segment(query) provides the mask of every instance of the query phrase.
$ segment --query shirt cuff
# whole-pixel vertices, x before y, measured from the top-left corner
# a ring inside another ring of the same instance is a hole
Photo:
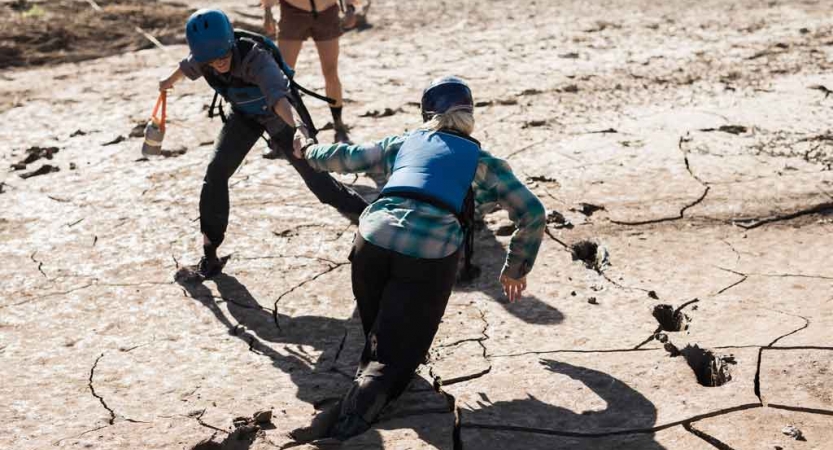
[[[508,263],[504,264],[501,274],[517,280],[527,275],[531,270],[530,264],[526,260],[516,264],[511,265]]]

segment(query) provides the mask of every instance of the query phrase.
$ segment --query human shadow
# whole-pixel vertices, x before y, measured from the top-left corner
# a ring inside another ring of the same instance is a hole
[[[317,316],[300,316],[290,317],[262,306],[236,277],[224,274],[212,278],[220,295],[216,297],[208,287],[202,284],[180,283],[189,296],[207,308],[227,329],[229,334],[248,344],[249,350],[269,358],[274,367],[289,375],[297,390],[296,397],[318,409],[343,396],[353,378],[350,369],[355,370],[363,341],[362,326],[356,313],[346,320]],[[392,403],[383,413],[376,427],[346,443],[349,448],[382,448],[384,441],[378,430],[408,428],[408,417],[442,414],[452,415],[443,397],[435,391],[430,383],[421,377],[415,376],[410,386],[398,401]],[[220,443],[210,440],[196,444],[192,450],[234,449],[241,450],[249,448],[255,437],[246,435],[242,440],[230,435]],[[424,436],[427,441],[441,443],[441,436],[435,433]],[[323,352],[316,360],[305,347],[310,347]],[[286,355],[272,348],[267,342],[281,344]],[[219,302],[225,302],[228,315],[220,306]],[[290,448],[301,444],[289,443],[283,448]]]
[[[656,423],[657,411],[654,405],[642,395],[622,381],[600,371],[553,360],[540,360],[545,369],[583,383],[606,403],[606,408],[602,410],[576,412],[570,409],[545,403],[529,394],[529,398],[491,403],[487,393],[481,393],[476,407],[462,409],[462,427],[461,438],[464,444],[468,442],[478,449],[527,448],[548,448],[593,449],[606,448],[652,450],[665,450],[663,446],[656,442],[652,430]],[[568,392],[566,385],[562,392]]]
[[[533,295],[524,294],[520,301],[510,303],[507,297],[503,294],[501,285],[498,280],[506,257],[506,251],[503,245],[497,238],[495,232],[487,227],[475,231],[475,238],[473,264],[479,267],[480,274],[472,280],[459,280],[454,290],[465,292],[482,292],[499,304],[508,312],[528,324],[537,325],[553,325],[563,322],[564,316],[561,311]]]
[[[369,431],[345,442],[341,448],[385,448],[380,430],[413,429],[420,440],[436,448],[445,449],[456,448],[485,450],[514,448],[595,450],[600,449],[653,450],[666,450],[655,438],[653,430],[656,425],[657,408],[645,397],[622,381],[603,372],[558,361],[545,359],[540,361],[545,370],[566,376],[585,385],[608,405],[602,410],[576,412],[567,408],[546,403],[531,395],[524,399],[491,402],[488,392],[481,392],[475,405],[459,405],[460,427],[454,432],[452,423],[454,418],[448,405],[442,404],[445,400],[428,381],[416,376],[402,397],[388,407]],[[569,401],[567,397],[568,387],[564,386],[565,404]]]
[[[250,351],[269,358],[274,367],[288,374],[297,388],[297,399],[315,405],[327,399],[339,397],[347,387],[353,376],[338,368],[337,362],[341,349],[339,345],[349,329],[360,329],[357,319],[352,317],[345,320],[319,316],[308,316],[290,317],[262,306],[242,283],[233,276],[222,274],[212,279],[221,295],[217,299],[206,285],[191,283],[180,283],[189,296],[203,305],[227,328],[229,334],[247,343]],[[280,352],[267,343],[283,344]],[[226,302],[227,315],[218,302]]]

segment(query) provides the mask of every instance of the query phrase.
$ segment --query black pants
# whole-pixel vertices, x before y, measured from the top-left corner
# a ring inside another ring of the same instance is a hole
[[[456,278],[459,251],[443,259],[423,259],[406,256],[371,244],[357,234],[352,255],[352,284],[366,338],[356,377],[349,391],[342,400],[341,413],[335,434],[342,438],[364,431],[360,429],[345,433],[343,428],[357,417],[368,426],[376,419],[386,405],[397,398],[407,387],[417,368],[429,349],[442,318]]]
[[[300,174],[307,186],[321,202],[331,205],[341,212],[350,215],[359,215],[367,205],[366,201],[356,193],[332,178],[329,174],[313,170],[305,160],[295,158],[292,153],[293,129],[287,125],[276,115],[258,117],[232,112],[228,117],[219,134],[215,148],[214,156],[208,166],[201,193],[199,209],[201,230],[216,247],[222,243],[228,225],[229,205],[229,194],[228,181],[264,131],[270,136],[271,146],[285,154],[287,159],[296,171]]]

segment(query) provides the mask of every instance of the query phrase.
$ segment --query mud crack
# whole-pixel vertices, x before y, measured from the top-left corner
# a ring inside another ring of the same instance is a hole
[[[700,184],[704,189],[700,196],[692,202],[683,206],[676,216],[640,221],[623,221],[611,220],[611,222],[618,225],[635,226],[647,225],[679,220],[683,219],[687,210],[699,204],[704,201],[710,190],[711,186],[697,175],[693,171],[688,157],[688,153],[683,144],[691,141],[692,138],[688,135],[679,138],[678,147],[683,155],[683,161],[686,169],[690,176]]]
[[[453,450],[462,450],[463,446],[461,438],[462,416],[462,410],[457,404],[455,396],[447,392],[443,388],[443,382],[441,378],[433,372],[433,367],[429,367],[429,374],[433,381],[432,385],[435,391],[442,396],[443,396],[446,401],[449,412],[453,414],[454,420],[454,424],[452,432]]]
[[[741,277],[741,279],[721,289],[714,294],[719,295],[744,282],[749,278],[754,276],[759,277],[782,278],[804,278],[826,280],[833,280],[833,277],[821,275],[796,274],[790,273],[746,273],[718,266],[713,266],[717,269],[737,275]]]
[[[697,199],[681,208],[677,216],[655,219],[639,221],[627,221],[611,220],[611,222],[618,225],[633,226],[638,226],[661,223],[683,219],[687,210],[701,203],[706,197],[710,190],[710,186],[706,186],[703,192]]]
[[[30,255],[30,259],[38,265],[37,269],[45,278],[49,279],[49,278],[42,268],[44,264],[42,261],[35,259],[35,255],[37,254],[37,250]]]
[[[46,298],[56,296],[67,295],[74,292],[96,286],[96,282],[92,282],[64,291],[52,292],[36,297],[16,303],[4,305],[0,305],[0,309],[8,307],[12,307],[19,306],[30,303],[42,300]]]
[[[541,139],[512,151],[507,155],[505,157],[506,161],[513,157],[518,155],[531,149],[538,145],[548,141],[548,139]]]
[[[103,397],[96,393],[94,385],[94,380],[95,370],[99,362],[103,358],[104,354],[103,352],[95,361],[93,365],[90,370],[90,373],[88,386],[93,396],[98,399],[101,404],[109,413],[110,417],[109,422],[108,420],[109,425],[113,425],[115,421],[116,416],[113,409],[108,406]]]
[[[797,218],[808,215],[819,214],[826,214],[833,213],[833,202],[825,202],[811,207],[787,214],[770,216],[766,217],[738,219],[730,219],[733,224],[745,229],[753,229],[767,224],[791,220]]]
[[[320,277],[348,264],[348,262],[342,262],[330,266],[325,270],[311,277],[306,279],[280,294],[274,302],[274,305],[272,313],[274,323],[280,332],[281,328],[278,317],[278,303],[287,295],[293,292],[299,288],[319,278]]]
[[[775,339],[767,345],[759,349],[757,359],[757,365],[754,380],[754,392],[763,406],[763,403],[761,392],[760,376],[762,361],[763,351],[767,349],[771,349],[778,341],[801,331],[809,327],[810,323],[809,319],[805,317],[797,315],[785,313],[779,311],[775,311],[803,319],[805,323],[800,327],[790,332],[780,336]]]
[[[483,328],[481,331],[482,337],[471,340],[478,343],[482,350],[482,356],[488,363],[487,368],[475,373],[449,379],[443,381],[443,385],[449,386],[450,385],[464,382],[479,378],[491,372],[492,366],[488,354],[488,350],[484,342],[490,339],[488,332],[489,324],[485,316],[485,312],[481,309],[477,308],[480,313],[480,318],[483,323]],[[435,379],[440,380],[439,376]]]
[[[690,422],[683,424],[684,429],[695,436],[705,441],[714,447],[720,450],[734,450],[734,449],[721,441],[708,434],[696,429],[692,427]]]
[[[202,418],[206,411],[207,411],[205,408],[193,414],[189,414],[188,416],[196,420],[200,426],[211,429],[218,432],[229,434],[228,431],[209,424],[203,421]]]
[[[544,435],[581,438],[593,438],[617,436],[623,436],[637,434],[653,434],[657,432],[685,424],[733,413],[762,407],[760,404],[752,403],[718,410],[698,415],[682,420],[676,421],[647,428],[637,428],[603,432],[577,432],[508,425],[501,425],[469,423],[462,426],[466,428],[522,432]]]
[[[343,335],[340,341],[331,365],[329,371],[338,373],[337,366],[338,361],[342,352],[344,348],[349,331],[348,327],[345,326]]]

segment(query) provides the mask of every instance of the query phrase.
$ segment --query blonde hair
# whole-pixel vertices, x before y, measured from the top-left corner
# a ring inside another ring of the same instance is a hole
[[[475,121],[471,111],[463,110],[458,110],[440,114],[436,114],[428,121],[423,124],[420,128],[426,130],[430,130],[437,131],[443,129],[450,129],[464,134],[469,135],[474,131]]]

